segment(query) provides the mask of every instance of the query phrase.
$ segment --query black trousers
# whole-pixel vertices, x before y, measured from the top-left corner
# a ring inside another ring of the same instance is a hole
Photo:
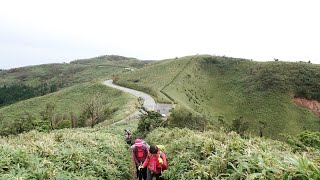
[[[162,174],[152,174],[150,170],[147,170],[147,180],[152,180],[153,177],[157,178],[155,179],[158,180],[164,180],[164,177],[163,179]]]
[[[138,166],[136,166],[136,170],[137,178],[140,180],[146,180],[147,178],[147,168],[141,168],[139,171]]]

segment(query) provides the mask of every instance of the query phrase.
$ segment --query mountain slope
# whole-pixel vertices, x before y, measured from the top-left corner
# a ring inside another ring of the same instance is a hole
[[[54,109],[51,115],[55,123],[55,129],[71,127],[71,117],[74,117],[79,122],[84,111],[88,104],[91,103],[92,99],[97,98],[97,103],[101,103],[101,106],[106,108],[110,106],[108,113],[107,121],[110,123],[118,121],[124,118],[134,111],[135,111],[136,102],[136,98],[130,95],[108,87],[99,83],[86,83],[66,88],[60,91],[43,96],[30,99],[7,106],[0,109],[0,135],[14,134],[33,129],[44,130],[48,130],[48,122],[42,114],[48,115],[47,109],[48,105],[55,108]]]
[[[249,123],[249,132],[257,135],[261,133],[265,136],[275,138],[280,138],[280,133],[295,134],[305,129],[320,131],[320,120],[315,114],[304,108],[299,107],[294,104],[294,97],[300,97],[320,100],[320,66],[311,64],[301,63],[269,62],[255,62],[242,59],[202,55],[200,56],[192,56],[152,63],[143,68],[136,71],[122,74],[117,82],[118,84],[147,92],[151,94],[160,101],[168,101],[168,97],[182,106],[189,107],[205,116],[214,126],[218,126],[218,118],[230,124],[233,119],[243,117],[244,120]]]

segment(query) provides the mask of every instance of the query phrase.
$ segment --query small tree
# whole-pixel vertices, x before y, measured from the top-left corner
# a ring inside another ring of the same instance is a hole
[[[46,109],[40,113],[41,116],[43,121],[48,122],[49,128],[52,130],[54,130],[54,125],[55,117],[54,119],[55,111],[55,105],[53,104],[47,103],[46,105]]]
[[[218,117],[218,123],[221,128],[223,128],[224,131],[229,131],[230,127],[229,126],[226,122],[224,118],[224,116],[220,115]]]
[[[77,127],[85,127],[87,122],[87,118],[88,120],[86,111],[83,110],[83,111],[79,118],[77,123]]]
[[[262,121],[259,121],[260,126],[259,127],[259,136],[262,137],[263,137],[263,132],[266,126],[266,122]]]
[[[76,128],[77,127],[78,119],[76,115],[72,112],[70,114],[70,122],[71,128]]]
[[[117,74],[113,75],[112,74],[112,79],[115,84],[119,79],[119,75]]]
[[[248,122],[245,122],[243,118],[243,116],[238,117],[240,118],[236,118],[232,121],[231,130],[236,132],[242,136],[243,136],[245,131],[249,128],[249,126]]]
[[[30,113],[25,111],[19,118],[15,120],[13,124],[13,128],[15,128],[15,133],[21,133],[29,131],[33,129],[34,129],[34,122],[35,118]]]
[[[157,112],[150,111],[146,111],[147,113],[147,114],[141,117],[139,121],[137,131],[139,136],[143,137],[149,132],[155,129],[156,128],[164,126],[163,121],[161,118],[161,114]]]
[[[97,94],[87,103],[84,109],[83,113],[81,117],[82,124],[83,124],[85,120],[84,118],[85,118],[90,121],[90,125],[92,128],[97,124],[101,122],[107,118],[112,112],[110,109],[113,103],[103,103],[101,99],[98,97],[102,97]],[[105,104],[106,104],[108,105],[106,106]]]

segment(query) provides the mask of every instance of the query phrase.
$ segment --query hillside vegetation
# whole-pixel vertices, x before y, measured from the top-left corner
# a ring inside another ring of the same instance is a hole
[[[71,129],[57,130],[47,133],[32,131],[27,133],[0,139],[0,179],[81,179],[85,180],[92,179],[129,179],[130,175],[130,156],[128,152],[128,148],[122,136],[123,126],[108,128],[92,128]]]
[[[87,109],[89,105],[95,104],[97,108],[96,109],[101,111],[100,119],[97,119],[97,123],[101,122],[106,120],[106,124],[118,121],[124,118],[136,110],[136,98],[130,95],[114,89],[106,87],[106,86],[99,83],[85,83],[79,85],[73,86],[51,94],[23,101],[4,107],[0,109],[0,135],[16,134],[33,129],[36,129],[40,131],[47,131],[53,129],[76,127],[81,127],[90,125],[90,118],[87,114]]]
[[[167,155],[167,159],[169,163],[169,169],[163,173],[166,179],[320,179],[320,151],[310,148],[303,152],[294,152],[292,148],[287,144],[282,142],[260,138],[251,138],[243,139],[237,134],[233,132],[227,134],[220,131],[210,131],[200,132],[187,129],[180,129],[176,128],[172,129],[162,128],[158,128],[147,136],[146,141],[152,144],[160,144],[166,147],[165,151]]]
[[[270,62],[256,62],[242,59],[204,55],[199,56],[191,56],[151,63],[143,68],[133,72],[122,73],[117,84],[141,90],[151,94],[160,102],[170,102],[170,99],[185,109],[191,109],[201,114],[209,121],[209,125],[216,126],[223,124],[230,126],[234,119],[241,119],[248,124],[249,128],[247,132],[258,135],[274,138],[281,138],[281,133],[294,135],[306,129],[320,131],[320,119],[313,113],[307,109],[296,106],[293,101],[293,97],[300,97],[319,100],[320,94],[320,66],[306,63]]]

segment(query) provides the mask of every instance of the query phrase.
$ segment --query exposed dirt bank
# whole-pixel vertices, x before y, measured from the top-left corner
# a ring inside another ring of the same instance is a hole
[[[320,117],[320,102],[315,100],[309,100],[301,98],[295,98],[294,100],[295,104],[301,107],[303,107],[307,108],[312,111],[319,117]]]

